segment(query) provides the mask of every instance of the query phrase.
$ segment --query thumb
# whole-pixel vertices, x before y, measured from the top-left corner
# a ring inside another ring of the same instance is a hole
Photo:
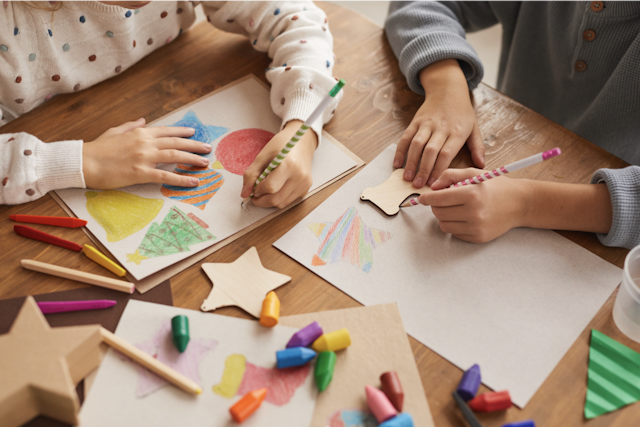
[[[473,162],[477,167],[482,168],[485,166],[485,147],[482,138],[480,130],[476,121],[472,132],[467,141],[467,145],[470,150]]]
[[[132,122],[127,122],[123,124],[112,128],[105,132],[113,135],[122,134],[131,131],[137,128],[144,127],[146,123],[144,117]]]
[[[243,185],[241,193],[241,197],[245,198],[250,196],[254,189],[257,180],[273,157],[264,152],[269,151],[263,149],[256,157],[253,163],[248,167],[243,175]]]
[[[483,170],[474,168],[467,168],[465,169],[447,169],[431,186],[431,190],[438,190],[446,188],[453,184],[463,181],[467,179],[472,178],[484,172]]]

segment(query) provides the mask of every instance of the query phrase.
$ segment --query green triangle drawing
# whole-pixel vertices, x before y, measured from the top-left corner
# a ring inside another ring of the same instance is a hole
[[[586,399],[584,411],[585,417],[589,419],[608,413],[640,400],[640,354],[598,331],[592,329],[589,357],[588,380]]]

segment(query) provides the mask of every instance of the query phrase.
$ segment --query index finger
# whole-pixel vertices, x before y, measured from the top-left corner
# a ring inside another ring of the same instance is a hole
[[[146,129],[149,133],[149,135],[155,138],[168,137],[189,137],[195,134],[195,129],[187,127],[158,126],[148,127]]]
[[[442,207],[461,206],[465,204],[469,191],[473,191],[474,189],[470,187],[459,187],[428,192],[419,196],[419,200],[421,204],[431,206]]]

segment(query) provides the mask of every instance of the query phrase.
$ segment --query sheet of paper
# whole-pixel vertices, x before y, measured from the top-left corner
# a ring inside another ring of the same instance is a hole
[[[131,300],[121,318],[116,334],[168,364],[201,385],[203,391],[201,395],[192,396],[165,382],[133,362],[125,359],[113,350],[109,350],[100,367],[91,391],[80,411],[81,426],[100,427],[111,427],[115,425],[212,427],[233,425],[228,409],[250,391],[264,387],[268,388],[267,396],[261,406],[243,425],[250,426],[265,426],[277,419],[280,427],[298,427],[310,424],[317,394],[313,378],[312,364],[278,371],[275,367],[275,352],[283,348],[296,329],[283,326],[264,328],[258,322]],[[190,341],[184,353],[178,353],[171,341],[170,319],[180,313],[189,317]]]
[[[148,276],[219,242],[267,216],[277,210],[250,206],[248,213],[241,208],[240,192],[243,180],[242,175],[263,146],[279,129],[281,121],[272,111],[269,100],[269,90],[253,75],[162,118],[152,126],[174,125],[195,127],[196,131],[195,139],[213,144],[213,150],[208,156],[211,166],[205,171],[182,165],[161,165],[162,169],[200,178],[200,187],[190,189],[154,184],[138,185],[110,191],[94,191],[83,189],[60,190],[56,192],[75,215],[88,221],[87,227],[115,258],[138,280]],[[313,160],[313,190],[356,166],[356,162],[327,138],[323,138]]]
[[[484,384],[496,390],[508,389],[515,404],[524,407],[620,281],[621,270],[552,231],[515,228],[494,241],[484,244],[467,243],[442,233],[429,207],[420,206],[403,209],[395,217],[388,217],[372,205],[359,199],[364,188],[378,186],[392,174],[393,144],[273,245],[366,306],[397,301],[408,333],[462,369],[467,369],[477,362],[481,367]]]
[[[369,426],[364,422],[355,422],[360,420],[372,419],[372,425],[378,425],[367,407],[364,389],[365,385],[380,387],[380,374],[389,371],[396,371],[403,387],[404,399],[403,412],[411,413],[415,426],[428,427],[434,426],[418,369],[396,304],[386,304],[374,306],[344,309],[282,317],[279,324],[301,328],[314,321],[318,322],[326,333],[347,327],[352,339],[352,345],[346,349],[336,352],[337,358],[333,378],[325,392],[319,393],[311,427]]]

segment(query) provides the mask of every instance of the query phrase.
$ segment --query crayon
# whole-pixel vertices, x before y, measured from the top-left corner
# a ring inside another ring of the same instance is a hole
[[[18,235],[40,241],[58,246],[78,252],[82,250],[82,247],[78,244],[60,238],[38,230],[32,228],[27,226],[19,225],[14,225],[14,230]]]
[[[331,382],[334,370],[337,357],[335,352],[320,352],[317,359],[314,374],[315,379],[318,389],[320,392],[324,391]]]
[[[122,277],[126,275],[126,271],[95,248],[87,244],[85,244],[82,249],[83,253],[90,259],[113,273],[118,276]]]
[[[474,398],[480,385],[481,381],[481,374],[479,365],[475,364],[464,373],[458,386],[456,390],[461,398],[466,402],[467,402]]]
[[[270,291],[266,296],[263,302],[262,306],[262,310],[260,318],[260,325],[267,327],[273,327],[278,323],[280,310],[280,301],[274,291]]]
[[[175,346],[180,353],[184,352],[188,344],[190,339],[189,332],[189,322],[187,317],[183,315],[177,315],[171,319],[172,331],[172,340]]]
[[[38,305],[43,314],[59,313],[63,312],[80,311],[88,310],[103,309],[111,307],[117,304],[117,302],[113,300],[83,300],[81,301],[66,301],[44,302],[37,302]]]
[[[235,403],[229,410],[230,413],[235,422],[240,423],[244,421],[260,407],[268,391],[267,387],[255,390],[254,390],[244,395],[242,399]]]
[[[473,412],[466,403],[455,390],[452,394],[464,417],[470,426],[471,427],[483,427],[479,421]]]
[[[526,420],[524,421],[516,422],[503,425],[502,427],[535,427],[535,422],[532,420]]]
[[[310,345],[324,333],[320,325],[315,321],[310,324],[296,332],[291,338],[287,344],[285,348],[302,347],[307,347]]]
[[[391,371],[384,373],[380,376],[381,386],[383,391],[389,399],[398,412],[401,412],[402,410],[404,395],[402,387],[398,376],[395,371]]]
[[[468,403],[469,407],[475,411],[484,412],[490,412],[508,409],[512,405],[509,392],[505,390],[498,392],[493,392],[485,393],[474,398]]]
[[[277,364],[277,368],[280,369],[297,366],[301,366],[307,363],[311,360],[316,356],[316,352],[310,349],[303,347],[292,348],[278,351],[276,352]]]
[[[350,335],[347,329],[344,328],[339,330],[329,333],[324,334],[314,341],[312,347],[316,352],[329,351],[337,351],[345,348],[351,345],[351,340]]]
[[[10,215],[10,220],[18,222],[30,223],[63,227],[70,228],[78,228],[86,225],[88,221],[77,218],[49,216],[25,215],[17,214],[15,215]]]
[[[368,385],[365,388],[367,403],[371,411],[379,423],[382,423],[396,416],[397,415],[397,411],[382,391]]]
[[[379,423],[379,427],[413,427],[414,425],[412,417],[409,413],[402,413],[380,424]]]

